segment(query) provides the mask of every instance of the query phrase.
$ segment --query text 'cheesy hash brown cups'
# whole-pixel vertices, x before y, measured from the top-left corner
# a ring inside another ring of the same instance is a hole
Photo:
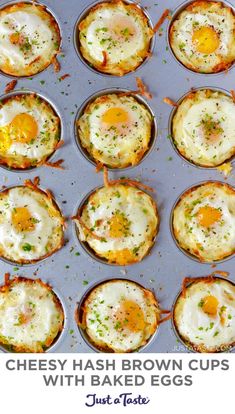
[[[160,322],[161,316],[159,305],[153,293],[140,285],[129,280],[119,279],[115,279],[106,281],[92,288],[85,297],[80,306],[76,311],[76,319],[81,330],[88,342],[97,350],[104,352],[112,352],[119,353],[134,352],[145,345],[156,331]]]
[[[123,184],[118,179],[116,184],[96,189],[86,200],[75,218],[79,239],[84,245],[89,247],[89,251],[96,257],[109,264],[126,265],[141,261],[147,254],[153,246],[159,225],[159,219],[156,204],[152,197],[140,189],[127,184]]]
[[[193,351],[202,352],[224,352],[232,348],[235,344],[235,287],[233,283],[228,280],[216,277],[204,277],[188,279],[189,285],[184,287],[176,301],[173,312],[173,321],[177,333],[186,346]]]
[[[196,258],[203,262],[212,262],[222,260],[233,255],[235,251],[235,189],[226,183],[209,181],[193,187],[189,189],[180,197],[175,206],[172,215],[172,223],[173,233],[179,247]]]
[[[24,169],[36,167],[44,164],[57,148],[61,133],[61,128],[60,119],[52,107],[45,99],[34,93],[14,93],[8,97],[4,97],[0,102],[0,164],[8,167],[12,169]]]
[[[60,301],[49,285],[44,283],[39,279],[34,280],[18,277],[6,282],[5,286],[0,286],[0,344],[7,350],[12,352],[31,353],[40,353],[45,351],[54,344],[56,340],[62,331],[64,324],[64,312]]]
[[[180,154],[190,162],[203,167],[217,167],[234,156],[235,152],[235,106],[232,97],[220,91],[205,89],[192,91],[182,99],[174,113],[172,120],[171,131],[173,142]]]
[[[47,193],[34,186],[18,186],[3,190],[0,194],[0,257],[12,262],[22,264],[32,264],[49,256],[62,247],[64,243],[63,231],[64,219],[58,207],[50,193]]]
[[[183,65],[192,70],[199,73],[215,73],[223,71],[229,68],[235,62],[235,15],[233,9],[220,1],[200,1],[202,0],[189,3],[176,17],[173,21],[170,27],[169,38],[170,45],[175,56]]]
[[[12,5],[11,4],[0,9],[0,70],[6,74],[16,77],[32,76],[42,71],[51,64],[53,60],[59,52],[61,40],[59,27],[55,19],[44,5],[19,2]]]
[[[78,47],[85,61],[94,68],[103,73],[119,76],[122,76],[127,73],[133,71],[149,56],[151,40],[153,35],[153,31],[149,21],[142,9],[138,5],[131,3],[129,4],[121,0],[119,1],[101,2],[90,9],[86,16],[78,25]]]
[[[102,164],[112,168],[125,168],[129,166],[133,166],[139,163],[150,147],[155,130],[153,116],[146,106],[128,93],[112,93],[99,96],[86,106],[84,111],[81,116],[77,121],[77,132],[78,138],[83,149],[88,153],[89,157],[98,164]]]

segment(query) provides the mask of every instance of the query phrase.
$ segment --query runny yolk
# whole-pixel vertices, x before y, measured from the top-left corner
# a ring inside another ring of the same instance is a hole
[[[129,227],[129,222],[127,218],[122,214],[121,213],[117,213],[110,219],[109,224],[109,233],[110,237],[115,238],[119,238],[123,236],[128,233]]]
[[[22,143],[28,143],[32,140],[36,138],[38,133],[38,127],[37,123],[33,117],[29,114],[25,113],[21,113],[21,114],[16,115],[12,121],[9,126],[9,132],[10,138],[14,141]]]
[[[221,218],[221,214],[220,210],[210,206],[203,206],[198,210],[197,215],[198,220],[201,226],[205,227],[209,227],[220,220]]]
[[[117,325],[117,329],[125,329],[125,328],[132,332],[136,333],[142,331],[145,327],[145,319],[144,314],[141,308],[138,304],[131,300],[124,300],[120,305],[120,306],[118,310],[115,314],[115,318],[117,322],[116,327]]]
[[[217,313],[217,311],[219,303],[216,297],[211,295],[207,296],[203,299],[202,310],[206,313],[210,315],[215,316]]]
[[[29,232],[34,230],[35,226],[33,220],[33,219],[29,211],[26,207],[17,207],[16,209],[15,207],[12,213],[12,222],[16,230],[20,232],[29,231]]]
[[[214,52],[218,48],[220,44],[220,40],[216,32],[213,28],[209,27],[204,27],[204,26],[193,32],[192,41],[196,48],[197,52],[205,54],[210,54]]]
[[[123,123],[127,123],[128,119],[128,114],[124,109],[116,107],[114,107],[109,109],[103,114],[102,119],[103,122],[112,125],[112,124]]]

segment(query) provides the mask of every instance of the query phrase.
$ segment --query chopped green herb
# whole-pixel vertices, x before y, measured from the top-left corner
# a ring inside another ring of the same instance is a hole
[[[23,250],[27,252],[27,251],[31,251],[33,247],[33,246],[28,243],[25,243],[22,247]]]

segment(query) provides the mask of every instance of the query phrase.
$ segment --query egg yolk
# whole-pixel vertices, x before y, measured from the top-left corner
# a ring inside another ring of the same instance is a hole
[[[35,227],[33,218],[30,213],[28,209],[25,207],[17,207],[16,209],[15,207],[12,213],[12,222],[16,230],[20,232],[29,231],[29,232],[34,230]]]
[[[220,220],[221,218],[221,214],[220,210],[210,206],[203,206],[198,210],[197,217],[201,226],[205,227],[209,227]]]
[[[136,333],[144,330],[145,326],[145,319],[144,314],[141,308],[138,304],[133,301],[129,300],[124,300],[120,305],[120,306],[118,310],[115,314],[115,318],[117,321],[117,329],[127,329],[132,332]]]
[[[122,214],[121,213],[117,213],[110,219],[109,224],[109,233],[110,237],[115,238],[119,238],[123,236],[127,235],[127,234],[129,230],[129,222],[127,218]]]
[[[24,313],[20,313],[18,319],[18,324],[21,325],[25,325],[31,321],[31,317],[32,317],[31,313],[26,312]]]
[[[128,15],[124,16],[119,15],[119,16],[111,21],[109,21],[109,30],[111,31],[112,35],[112,39],[120,42],[125,41],[130,39],[130,37],[136,34],[136,28],[132,21],[129,17]]]
[[[197,52],[205,54],[210,54],[214,52],[219,47],[220,43],[219,37],[218,36],[214,29],[210,27],[202,27],[193,32],[192,41],[196,48]]]
[[[15,33],[11,33],[9,36],[9,39],[11,43],[15,45],[19,43],[21,38],[21,37],[20,33],[16,32],[13,32]]]
[[[205,135],[206,140],[213,144],[216,141],[220,139],[221,135],[224,131],[220,123],[220,121],[216,120],[214,120],[212,116],[208,114],[206,114],[204,118],[201,120],[201,124],[203,129],[204,137]]]
[[[9,130],[10,138],[14,141],[22,143],[28,143],[36,138],[38,133],[38,127],[37,123],[33,117],[29,114],[25,113],[21,113],[21,114],[16,115],[12,121],[9,126]]]
[[[102,119],[102,120],[104,123],[111,124],[126,123],[128,120],[128,114],[124,109],[116,107],[114,107],[109,109],[103,114]]]
[[[217,311],[219,303],[216,297],[211,295],[207,296],[203,299],[202,310],[206,313],[210,315],[215,316],[217,313]]]
[[[132,252],[132,251],[126,248],[121,250],[115,251],[110,251],[108,255],[108,258],[111,262],[114,261],[118,264],[123,266],[134,262],[136,261],[136,257]]]

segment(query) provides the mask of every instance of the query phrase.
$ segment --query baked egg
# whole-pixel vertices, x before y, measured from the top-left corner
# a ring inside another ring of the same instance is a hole
[[[106,262],[111,264],[122,265],[126,265],[141,261],[147,255],[154,243],[156,235],[158,231],[159,221],[156,204],[152,197],[145,192],[137,188],[117,180],[111,185],[99,188],[90,194],[76,216],[74,217],[76,224],[80,241],[85,245],[92,254]]]
[[[223,71],[229,68],[235,62],[235,15],[233,9],[222,2],[216,1],[200,1],[193,1],[181,11],[172,22],[169,33],[169,41],[173,52],[177,59],[186,67],[196,72],[203,73],[214,73]]]
[[[16,77],[31,76],[43,70],[53,62],[53,60],[57,55],[60,49],[61,40],[59,27],[55,19],[47,9],[46,6],[33,3],[20,2],[8,5],[0,9],[0,70],[6,74]]]
[[[120,353],[133,352],[144,346],[156,331],[160,322],[161,314],[157,300],[152,292],[144,288],[140,285],[129,280],[119,279],[115,279],[106,281],[96,286],[88,292],[83,301],[76,317],[81,328],[89,342],[97,349],[104,352],[111,352]]]
[[[228,350],[235,345],[235,287],[233,283],[228,280],[216,277],[204,277],[200,278],[192,278],[192,281],[188,278],[190,284],[183,289],[176,301],[173,312],[173,319],[176,330],[181,339],[189,349],[199,352],[223,352]]]
[[[0,287],[0,345],[12,352],[29,353],[39,353],[43,352],[53,345],[63,329],[64,321],[64,312],[60,301],[50,286],[39,279],[34,280],[20,277],[15,278],[7,281],[6,284]]]
[[[0,192],[0,257],[15,263],[24,264],[32,264],[49,256],[62,247],[64,242],[63,237],[63,233],[64,219],[57,205],[51,196],[37,187],[21,186],[8,188]]]
[[[88,154],[90,158],[98,164],[102,164],[112,168],[122,168],[137,165],[149,149],[154,133],[154,123],[152,115],[145,105],[141,103],[132,95],[123,93],[114,93],[103,95],[97,98],[87,105],[81,116],[77,121],[77,128],[78,138],[82,147]]]
[[[172,118],[172,138],[175,145],[180,154],[189,161],[197,165],[204,167],[217,167],[233,157],[235,153],[235,106],[232,97],[222,92],[208,89],[201,89],[199,90],[190,92],[179,104]]]
[[[179,247],[196,258],[203,262],[212,262],[224,259],[232,256],[235,251],[235,189],[229,185],[221,182],[211,182],[203,183],[191,188],[181,195],[174,208],[172,216],[172,223],[173,233]]]
[[[60,119],[50,104],[38,95],[31,93],[19,93],[2,99],[0,103],[0,163],[12,169],[24,169],[39,166],[46,162],[56,149],[60,138]]]
[[[151,27],[148,19],[140,6],[133,3],[129,3],[119,0],[120,1],[101,2],[91,8],[78,25],[78,47],[83,57],[88,64],[101,72],[113,75],[121,76],[136,69],[149,55],[151,42],[151,39],[154,33]]]

